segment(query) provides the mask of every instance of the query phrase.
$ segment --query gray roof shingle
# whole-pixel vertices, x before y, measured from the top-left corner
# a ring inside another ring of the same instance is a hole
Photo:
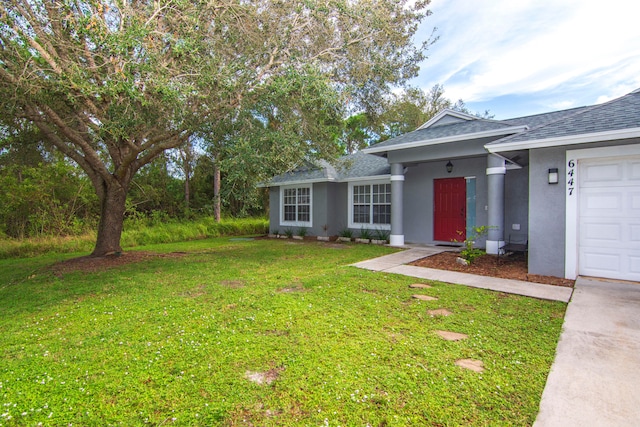
[[[386,158],[368,154],[362,152],[358,152],[353,154],[342,157],[332,164],[324,160],[319,160],[313,163],[307,162],[299,167],[289,172],[276,176],[270,181],[269,185],[274,186],[292,182],[319,181],[346,181],[350,179],[365,177],[370,177],[390,174],[390,167]]]
[[[416,130],[382,142],[381,142],[370,147],[375,148],[392,147],[398,145],[414,142],[433,140],[443,138],[467,135],[483,132],[503,129],[507,129],[515,125],[502,121],[498,121],[482,119],[475,119],[461,122],[435,126]]]
[[[458,137],[462,140],[466,134],[471,138],[479,132],[496,131],[505,130],[505,136],[515,126],[527,126],[528,130],[506,136],[486,145],[498,148],[500,144],[551,139],[560,137],[636,128],[640,128],[640,89],[629,94],[602,104],[496,121],[479,118],[452,123],[436,125],[421,129],[375,144],[371,148],[389,148],[408,143],[435,140],[452,137]],[[386,158],[361,152],[339,158],[335,163],[319,161],[312,164],[308,162],[293,171],[274,177],[269,185],[285,184],[289,182],[320,181],[346,181],[357,178],[390,174],[390,167]]]
[[[628,129],[640,127],[640,91],[636,91],[620,98],[601,104],[553,113],[557,115],[556,119],[542,124],[523,133],[504,138],[488,144],[492,146],[507,143],[532,141],[594,133]]]

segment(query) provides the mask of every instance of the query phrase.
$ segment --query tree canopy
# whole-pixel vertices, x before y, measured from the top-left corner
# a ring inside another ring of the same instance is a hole
[[[291,76],[300,76],[297,97],[289,99],[290,116],[301,113],[303,101],[308,104],[315,93],[306,89],[319,83],[340,93],[345,101],[366,110],[378,104],[391,85],[399,85],[415,75],[427,45],[415,46],[411,41],[419,23],[427,14],[428,1],[390,0],[365,1],[351,0],[231,0],[217,1],[195,0],[144,1],[106,0],[3,0],[0,4],[0,105],[5,113],[4,124],[18,127],[33,123],[47,142],[80,166],[88,176],[100,201],[101,214],[94,256],[119,251],[126,196],[136,172],[169,149],[178,147],[193,135],[215,128],[216,123],[234,124],[244,111],[254,111],[275,87],[283,87]],[[296,148],[305,152],[318,150],[304,134],[298,134]],[[269,119],[261,123],[277,123]]]

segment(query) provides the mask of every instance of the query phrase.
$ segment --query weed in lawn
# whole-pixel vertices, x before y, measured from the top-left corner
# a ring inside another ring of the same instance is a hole
[[[0,277],[9,277],[12,285],[0,288],[0,335],[4,356],[0,361],[0,424],[7,425],[239,425],[250,423],[257,425],[527,425],[533,422],[560,330],[565,305],[451,285],[435,283],[425,292],[438,298],[438,302],[412,299],[411,278],[361,270],[345,265],[393,251],[382,246],[356,245],[338,252],[323,244],[266,240],[232,242],[225,238],[145,247],[144,251],[187,253],[180,257],[158,258],[91,273],[68,273],[58,278],[42,267],[56,260],[52,257],[0,261]],[[455,365],[461,359],[482,360],[485,372],[473,372]],[[459,341],[445,341],[435,331],[454,331],[469,337]],[[247,373],[273,376],[272,383],[257,384],[247,379]],[[430,317],[426,310],[446,307],[453,315]]]

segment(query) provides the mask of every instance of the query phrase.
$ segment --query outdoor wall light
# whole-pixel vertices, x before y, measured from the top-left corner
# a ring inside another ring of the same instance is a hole
[[[558,169],[556,168],[550,168],[548,171],[548,183],[551,184],[558,184],[559,180],[558,173]]]
[[[446,163],[446,167],[447,173],[451,173],[453,169],[453,165],[451,161],[448,161],[447,165]]]

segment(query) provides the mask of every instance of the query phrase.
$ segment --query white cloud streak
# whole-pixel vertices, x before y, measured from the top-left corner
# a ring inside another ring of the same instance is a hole
[[[486,102],[501,95],[556,94],[550,110],[559,105],[567,108],[573,106],[572,96],[580,93],[583,100],[586,92],[593,93],[591,102],[595,103],[622,95],[640,87],[640,2],[625,0],[610,0],[606,2],[590,0],[433,0],[431,8],[434,14],[425,20],[423,31],[426,38],[435,25],[439,39],[432,47],[415,83],[426,89],[437,83],[444,84],[446,96],[452,99],[462,99],[466,102]],[[561,93],[564,99],[557,100]]]

